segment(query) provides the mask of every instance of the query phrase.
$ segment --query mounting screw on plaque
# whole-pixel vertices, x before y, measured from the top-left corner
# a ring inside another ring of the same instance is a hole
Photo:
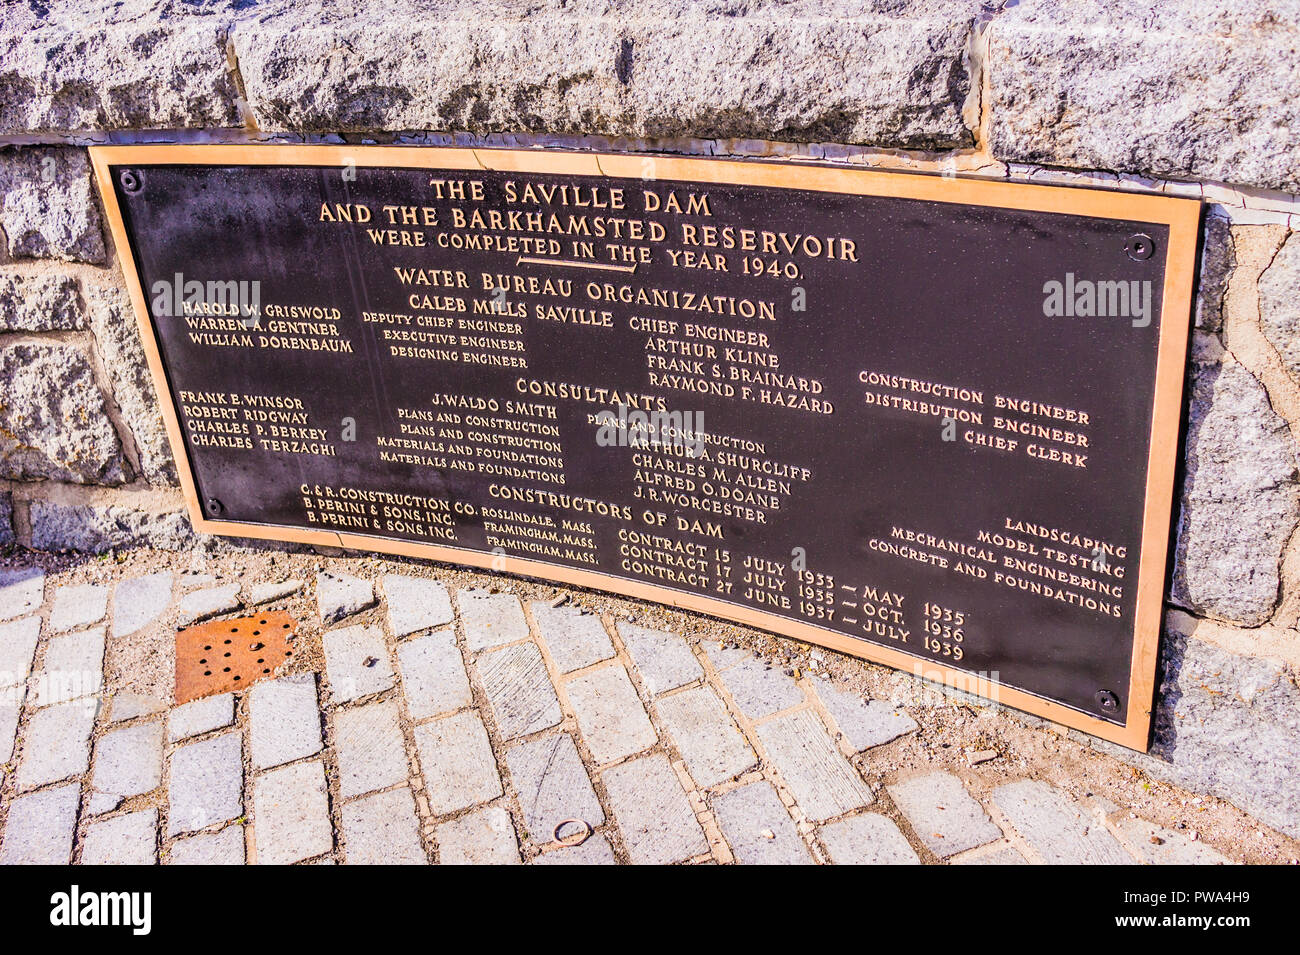
[[[208,515],[212,517],[218,517],[224,512],[224,506],[220,500],[215,498],[208,498],[205,503],[205,509]]]
[[[1155,252],[1155,241],[1148,235],[1139,233],[1133,235],[1126,241],[1125,250],[1130,258],[1136,261],[1149,260]]]
[[[144,187],[144,176],[143,172],[129,169],[125,169],[120,172],[119,178],[123,191],[130,195],[138,194]]]
[[[1117,713],[1120,706],[1120,702],[1118,696],[1110,690],[1099,690],[1094,697],[1101,710],[1108,713]]]

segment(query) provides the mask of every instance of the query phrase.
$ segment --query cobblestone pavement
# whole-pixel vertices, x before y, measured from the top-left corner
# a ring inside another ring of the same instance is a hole
[[[7,863],[778,863],[939,863],[968,864],[1295,861],[1298,846],[1225,803],[1156,783],[1079,736],[978,701],[945,697],[912,678],[836,654],[699,617],[545,584],[380,559],[257,551],[73,558],[17,554],[0,569],[0,860]],[[285,608],[301,621],[293,662],[246,690],[172,706],[174,632],[189,622],[257,612]],[[592,834],[578,846],[559,846],[554,833],[576,839],[588,825]]]

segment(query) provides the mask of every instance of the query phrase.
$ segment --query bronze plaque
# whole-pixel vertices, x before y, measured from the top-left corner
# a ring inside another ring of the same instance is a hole
[[[205,532],[310,542],[421,556],[607,590],[721,616],[910,670],[1140,749],[1147,744],[1200,204],[1161,196],[886,173],[813,165],[529,151],[331,146],[98,147],[91,150],[197,529]]]

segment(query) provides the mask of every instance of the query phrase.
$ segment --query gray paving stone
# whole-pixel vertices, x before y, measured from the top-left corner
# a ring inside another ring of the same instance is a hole
[[[726,688],[742,712],[751,719],[757,719],[802,703],[805,695],[793,679],[774,667],[770,668],[760,659],[750,658],[741,661],[721,672],[720,676]]]
[[[7,762],[12,757],[15,746],[17,729],[26,691],[25,686],[0,688],[0,764]],[[0,773],[0,783],[4,778]]]
[[[376,600],[372,583],[368,580],[347,574],[336,574],[324,572],[316,575],[316,593],[319,616],[324,623],[331,624],[374,605]]]
[[[456,601],[459,608],[467,648],[473,652],[522,640],[528,636],[528,628],[519,599],[511,594],[503,593],[493,594],[483,590],[470,589],[458,591]]]
[[[533,860],[532,865],[617,865],[617,860],[607,838],[601,833],[594,833],[580,845],[561,848],[544,853]]]
[[[96,711],[92,700],[74,700],[38,710],[28,720],[21,761],[17,773],[17,779],[20,789],[30,789],[84,773],[89,766],[90,740]]]
[[[701,686],[659,698],[655,705],[692,777],[699,786],[708,788],[745,772],[757,763],[757,757],[734,724],[721,701],[710,686]]]
[[[151,792],[162,784],[163,728],[161,723],[150,722],[115,730],[101,737],[96,745],[95,762],[92,784],[96,792],[114,796],[129,797]]]
[[[813,820],[824,820],[872,803],[874,798],[869,788],[854,768],[840,752],[816,713],[809,709],[776,718],[757,727],[760,740],[770,759],[807,817]]]
[[[507,752],[506,761],[523,814],[527,835],[534,844],[541,845],[552,841],[555,827],[566,819],[582,819],[594,828],[604,823],[604,814],[572,738],[567,734],[562,733],[518,745]]]
[[[256,606],[280,600],[299,593],[305,584],[297,578],[275,583],[257,583],[253,584],[245,583],[243,589],[246,603],[250,606]]]
[[[958,865],[1026,865],[1027,863],[1023,856],[1014,848],[1010,846],[1004,846],[995,850],[981,853],[969,858],[953,860],[953,864]]]
[[[173,575],[167,571],[119,581],[114,591],[112,633],[114,637],[124,636],[140,630],[159,618],[170,604],[173,586]]]
[[[254,836],[258,863],[265,865],[287,865],[328,852],[333,848],[333,834],[329,811],[327,786],[323,765],[317,760],[273,769],[257,777],[254,783],[253,799],[255,811]]]
[[[422,772],[431,809],[434,815],[443,815],[492,799],[502,794],[503,790],[498,770],[485,728],[477,713],[466,712],[420,724],[414,729]]]
[[[889,742],[918,728],[918,724],[909,716],[885,700],[866,700],[856,694],[837,689],[829,680],[816,676],[813,681],[817,693],[839,730],[856,753]]]
[[[115,811],[124,801],[124,797],[108,793],[92,792],[90,796],[87,811],[92,817]]]
[[[9,687],[24,684],[30,674],[39,634],[41,621],[39,617],[33,616],[0,624],[0,687]]]
[[[794,823],[771,784],[765,781],[759,781],[714,797],[712,805],[723,833],[738,863],[752,865],[789,865],[812,864],[813,860]]]
[[[375,794],[343,804],[341,808],[342,828],[346,849],[346,862],[352,865],[425,865],[428,861],[420,836],[420,826],[411,792],[408,787]]]
[[[345,798],[384,789],[408,780],[410,772],[396,701],[391,700],[337,711],[334,718],[335,744],[338,758],[340,793]]]
[[[905,865],[920,864],[920,859],[891,819],[875,813],[868,813],[823,826],[819,834],[828,851],[832,862],[843,865]]]
[[[687,797],[667,758],[661,754],[654,754],[626,762],[604,773],[602,779],[609,796],[609,803],[633,864],[666,864],[683,861],[708,851],[708,844]]]
[[[508,812],[498,807],[486,807],[439,825],[436,831],[440,865],[487,865],[520,864],[518,845],[512,822]]]
[[[189,738],[232,725],[234,721],[235,711],[235,701],[232,692],[215,696],[198,699],[173,709],[168,716],[168,736],[170,741],[174,742]]]
[[[612,665],[584,674],[567,682],[566,689],[569,701],[575,713],[583,738],[597,763],[604,764],[644,750],[657,742],[657,735],[625,670],[621,665]]]
[[[1123,849],[1115,838],[1096,820],[1085,815],[1065,794],[1043,782],[1026,780],[1001,786],[992,792],[992,801],[1030,846],[1049,864],[1132,864],[1133,860]]]
[[[243,811],[242,785],[243,781],[242,748],[239,732],[231,732],[206,740],[179,747],[171,756],[169,798],[168,827],[169,836],[192,832],[239,817]]]
[[[531,611],[552,658],[561,673],[568,673],[613,657],[616,650],[598,614],[583,612],[577,607],[552,607],[546,602],[538,601],[531,604]]]
[[[532,734],[558,724],[561,719],[560,706],[538,647],[531,641],[480,655],[477,661],[478,670],[498,727],[503,738],[508,740]]]
[[[336,702],[345,702],[386,690],[394,685],[395,677],[381,631],[373,626],[357,625],[326,633],[322,639],[332,700]]]
[[[234,825],[215,833],[198,835],[176,841],[172,846],[166,860],[167,864],[178,865],[243,865],[245,861],[245,846],[244,825]]]
[[[249,693],[249,732],[251,763],[255,769],[266,769],[316,754],[323,748],[315,674],[305,673],[256,684]]]
[[[238,597],[239,583],[231,583],[219,587],[197,590],[184,594],[180,599],[178,606],[178,619],[181,624],[189,624],[237,609],[240,605]]]
[[[715,640],[702,640],[701,644],[715,670],[720,672],[745,660],[752,658],[753,654],[749,651],[735,647],[726,647],[722,642]]]
[[[107,609],[108,589],[105,585],[89,584],[62,586],[55,591],[49,622],[52,632],[61,632],[85,627],[103,620]]]
[[[115,817],[89,825],[82,847],[81,860],[82,865],[153,865],[157,863],[157,810],[152,808]]]
[[[119,723],[163,712],[167,709],[167,703],[151,696],[123,690],[113,693],[108,702],[108,717],[110,722]]]
[[[1202,842],[1193,840],[1186,835],[1177,831],[1158,826],[1145,820],[1125,817],[1117,825],[1123,837],[1142,860],[1151,865],[1213,865],[1232,864],[1231,860],[1212,847]]]
[[[64,865],[71,863],[72,849],[79,798],[79,785],[73,784],[46,790],[17,798],[10,806],[0,850],[0,865],[29,864]]]
[[[43,603],[45,575],[39,568],[17,568],[15,569],[0,569],[0,620],[6,620],[26,615],[36,610]]]
[[[43,662],[35,687],[35,703],[40,706],[97,695],[102,690],[105,643],[105,631],[102,626],[82,632],[53,637],[47,645]]]
[[[454,613],[446,587],[437,581],[400,575],[390,574],[383,577],[383,588],[387,601],[388,621],[395,637],[403,637],[420,631],[448,625],[454,620]]]
[[[620,620],[617,624],[618,633],[632,658],[637,670],[650,693],[656,695],[701,679],[703,670],[686,640],[679,635],[633,624]]]
[[[950,773],[937,772],[911,778],[888,786],[889,793],[922,842],[941,859],[1004,837],[1001,830],[994,824],[977,801],[967,793],[959,779]]]
[[[412,638],[399,644],[397,650],[403,690],[406,698],[411,718],[418,721],[470,705],[472,701],[471,688],[460,651],[455,642],[455,637],[451,630]]]

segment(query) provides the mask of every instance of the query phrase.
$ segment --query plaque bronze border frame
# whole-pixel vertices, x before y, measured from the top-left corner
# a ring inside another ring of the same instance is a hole
[[[927,175],[786,161],[737,160],[657,155],[461,147],[286,144],[193,145],[94,145],[88,149],[131,300],[193,527],[201,533],[283,541],[407,556],[549,580],[702,613],[807,642],[907,671],[1142,752],[1148,748],[1182,403],[1183,383],[1201,209],[1199,200],[1134,192]],[[208,519],[200,506],[187,451],[110,174],[110,167],[131,164],[195,165],[296,165],[421,168],[471,172],[496,171],[644,179],[646,160],[654,161],[654,179],[761,186],[909,199],[1128,220],[1165,225],[1169,229],[1148,463],[1126,723],[1121,725],[974,674],[804,623],[705,596],[688,594],[602,572],[577,569],[536,560],[356,534]]]

